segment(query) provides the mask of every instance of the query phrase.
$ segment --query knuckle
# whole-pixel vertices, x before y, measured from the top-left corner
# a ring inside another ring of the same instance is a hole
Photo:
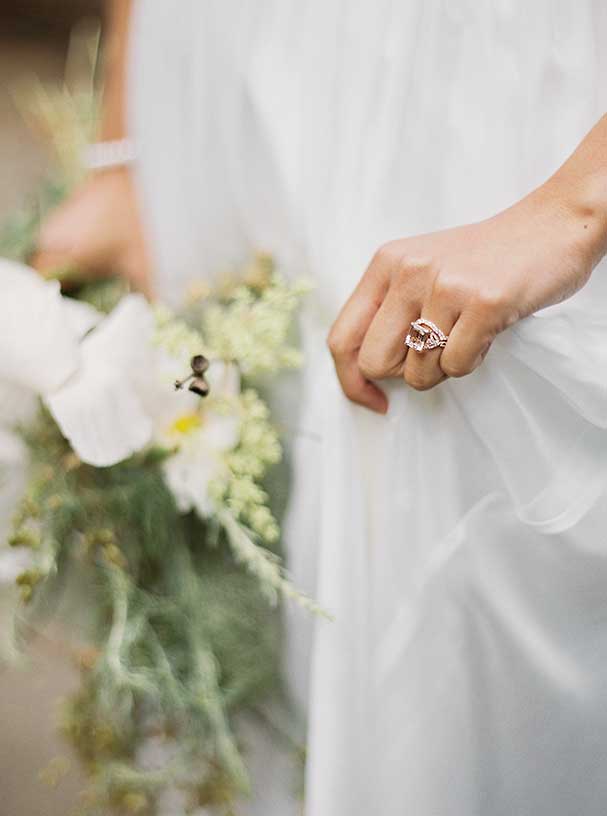
[[[410,247],[406,240],[394,240],[381,245],[376,251],[370,268],[379,267],[389,270],[392,281],[397,283],[415,276],[426,275],[434,271],[434,264],[432,258],[428,255],[415,251],[415,247]]]
[[[434,265],[431,258],[417,254],[408,254],[400,253],[397,271],[399,278],[409,279],[415,277],[425,277],[430,274],[434,274]]]
[[[486,290],[478,293],[468,304],[468,313],[487,328],[487,333],[493,336],[513,324],[518,319],[517,310],[510,297],[498,290]]]
[[[354,403],[359,404],[363,404],[363,400],[361,395],[359,391],[355,388],[351,386],[346,385],[344,386],[342,385],[343,392],[347,399]]]
[[[375,252],[372,261],[372,265],[380,265],[384,266],[393,264],[399,257],[399,252],[397,248],[399,242],[395,241],[389,241],[379,246]]]
[[[363,345],[358,356],[358,366],[360,371],[365,378],[370,380],[381,379],[385,374],[385,367],[378,355],[365,349]]]
[[[470,373],[474,369],[468,361],[457,355],[445,355],[444,352],[441,356],[440,365],[444,374],[451,378],[457,378],[465,376]]]
[[[412,258],[403,256],[399,264],[393,268],[391,275],[391,287],[404,303],[416,302],[421,305],[427,298],[434,272],[431,262],[419,257]]]
[[[402,270],[409,274],[412,274],[421,272],[425,272],[431,267],[431,263],[430,259],[418,254],[407,253],[401,255],[400,260]]]
[[[432,288],[432,300],[445,301],[451,302],[454,301],[460,301],[466,294],[463,285],[452,277],[442,274],[438,274],[435,279]]]
[[[425,391],[430,389],[435,384],[433,380],[428,377],[421,372],[415,371],[405,371],[404,377],[407,384],[416,391]]]
[[[474,299],[475,295],[474,291],[470,284],[458,274],[443,270],[438,272],[434,279],[431,292],[431,299],[432,303],[447,304],[451,306],[456,306],[462,307],[469,303]]]
[[[505,311],[508,307],[508,301],[504,293],[496,289],[486,289],[478,292],[472,297],[470,303],[471,307],[486,313],[493,313]]]
[[[326,339],[326,344],[332,356],[337,357],[343,356],[346,352],[346,344],[344,336],[338,328],[335,325],[330,331]]]

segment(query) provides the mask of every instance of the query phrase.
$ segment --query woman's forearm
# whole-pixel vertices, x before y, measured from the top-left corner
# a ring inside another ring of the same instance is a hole
[[[105,76],[100,138],[104,140],[120,139],[127,136],[126,113],[126,80],[130,23],[135,0],[107,0],[106,9],[105,64]]]
[[[543,186],[539,192],[552,198],[554,203],[563,208],[572,218],[578,233],[580,244],[588,255],[592,266],[596,265],[607,252],[607,114],[601,118],[559,170]]]

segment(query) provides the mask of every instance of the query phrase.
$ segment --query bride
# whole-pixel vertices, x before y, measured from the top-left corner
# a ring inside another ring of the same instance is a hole
[[[607,807],[607,284],[603,259],[607,246],[607,15],[600,0],[492,0],[482,3],[465,0],[304,0],[178,0],[114,0],[111,7],[103,140],[132,142],[136,159],[126,166],[108,160],[44,226],[37,263],[42,270],[68,258],[92,273],[116,265],[139,287],[175,301],[194,282],[240,260],[256,248],[271,252],[287,274],[313,277],[317,292],[301,324],[307,363],[300,385],[281,402],[292,433],[294,481],[285,538],[291,569],[300,585],[316,591],[336,622],[319,624],[312,650],[306,816],[573,816],[603,816]],[[305,700],[309,647],[300,623],[291,622],[289,670],[297,695]],[[288,806],[267,800],[262,813],[288,814]]]

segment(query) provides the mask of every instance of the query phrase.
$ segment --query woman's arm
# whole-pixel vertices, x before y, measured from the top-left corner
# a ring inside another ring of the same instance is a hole
[[[84,277],[93,277],[120,273],[136,288],[151,295],[151,267],[139,214],[139,208],[131,170],[125,166],[110,168],[92,173],[70,197],[47,218],[40,231],[37,252],[32,263],[42,273],[51,273],[57,269],[74,268]],[[127,120],[126,80],[130,27],[134,0],[108,0],[106,11],[106,30],[104,46],[105,75],[100,137],[104,142],[128,137]]]
[[[604,115],[581,143],[571,156],[544,186],[546,192],[568,212],[578,231],[583,250],[588,253],[592,269],[607,252],[607,115]]]
[[[351,400],[383,414],[387,409],[387,397],[373,381],[403,377],[407,384],[421,391],[432,387],[447,377],[461,377],[473,371],[482,361],[496,335],[510,325],[544,307],[567,299],[586,283],[596,265],[607,251],[607,117],[603,117],[559,170],[545,184],[508,209],[483,222],[426,235],[392,241],[380,248],[332,327],[328,341],[342,389]],[[446,347],[419,352],[405,347],[404,340],[411,323],[421,317],[431,320],[449,337]]]
[[[128,46],[133,4],[133,0],[108,0],[106,6],[105,25],[106,31],[104,57],[105,69],[104,93],[100,137],[103,141],[120,139],[127,136],[126,115],[126,70],[128,55]]]

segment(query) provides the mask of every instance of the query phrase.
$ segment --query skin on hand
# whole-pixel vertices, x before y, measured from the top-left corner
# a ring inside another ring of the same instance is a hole
[[[120,167],[94,173],[65,202],[52,212],[42,226],[38,240],[37,250],[31,264],[43,274],[51,275],[58,270],[73,269],[80,281],[115,274],[123,276],[136,289],[151,297],[151,268],[131,174],[128,168]]]
[[[567,298],[584,285],[605,250],[606,220],[603,207],[595,206],[591,196],[571,205],[563,203],[573,201],[569,173],[562,173],[507,210],[483,222],[425,235],[389,242],[379,249],[330,331],[328,343],[342,389],[349,399],[379,413],[387,412],[388,400],[375,381],[399,377],[416,390],[428,390],[448,377],[461,377],[474,371],[483,360],[497,334],[524,317]],[[410,324],[421,316],[434,322],[449,337],[446,347],[416,352],[403,345]]]
[[[126,278],[133,287],[151,297],[151,266],[140,218],[139,206],[131,172],[128,167],[116,167],[93,173],[60,207],[48,216],[41,229],[33,264],[43,275],[72,270],[77,280],[117,274]],[[133,0],[106,0],[106,13],[104,59],[105,71],[103,101],[99,137],[102,141],[123,139],[127,134],[125,111],[126,86],[125,81]]]

